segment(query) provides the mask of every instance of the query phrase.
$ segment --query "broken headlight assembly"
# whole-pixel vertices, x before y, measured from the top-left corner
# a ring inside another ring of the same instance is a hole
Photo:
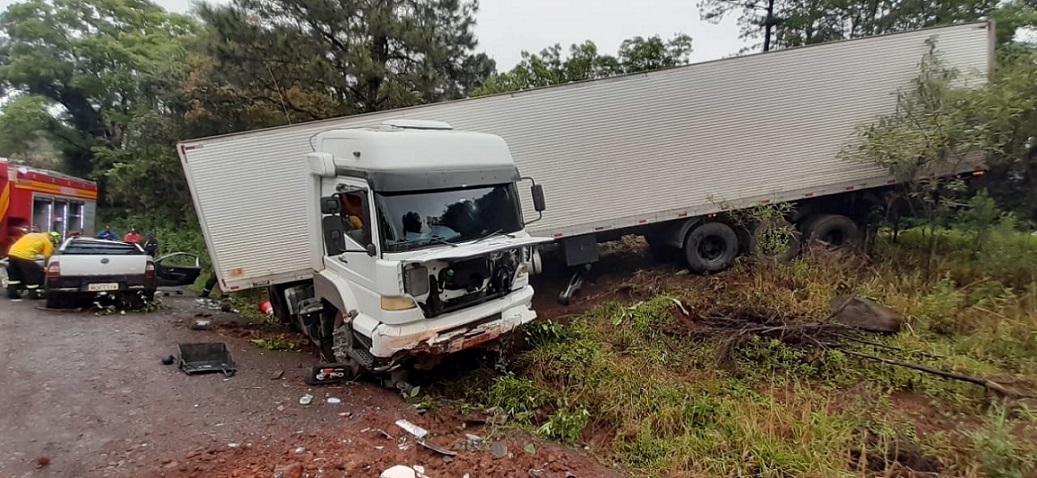
[[[430,291],[429,272],[427,267],[420,265],[411,265],[404,270],[404,289],[406,293],[413,297],[418,297],[426,294]]]

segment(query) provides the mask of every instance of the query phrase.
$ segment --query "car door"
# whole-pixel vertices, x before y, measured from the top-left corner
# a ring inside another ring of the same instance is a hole
[[[191,285],[196,282],[202,270],[198,256],[193,254],[182,252],[175,252],[161,257],[155,260],[156,270],[156,285],[163,287],[170,287]],[[182,264],[186,260],[187,264]]]

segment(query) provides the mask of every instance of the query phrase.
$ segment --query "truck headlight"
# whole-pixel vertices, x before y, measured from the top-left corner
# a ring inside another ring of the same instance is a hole
[[[407,268],[404,274],[404,290],[409,294],[414,297],[422,296],[428,293],[430,288],[429,275],[427,267],[421,266],[412,266]]]
[[[381,309],[387,311],[400,311],[412,309],[417,307],[415,301],[409,297],[389,297],[383,296],[381,299]]]

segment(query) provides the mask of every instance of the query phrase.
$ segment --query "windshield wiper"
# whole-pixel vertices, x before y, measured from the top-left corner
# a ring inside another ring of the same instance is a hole
[[[458,244],[448,241],[437,235],[433,236],[431,236],[427,238],[430,242],[436,242],[454,247],[458,247]]]
[[[483,241],[483,240],[500,235],[503,235],[509,238],[514,238],[515,236],[511,234],[502,234],[503,229],[499,229],[477,240],[472,243],[473,245]]]

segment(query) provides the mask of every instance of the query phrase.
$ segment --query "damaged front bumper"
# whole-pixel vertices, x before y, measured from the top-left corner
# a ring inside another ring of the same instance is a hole
[[[420,355],[444,355],[483,345],[512,332],[519,327],[534,320],[538,315],[531,308],[534,288],[527,286],[501,298],[433,319],[427,319],[410,324],[394,325],[381,323],[367,324],[362,322],[376,320],[361,314],[355,318],[355,330],[362,330],[370,326],[372,330],[369,352],[374,358],[374,371],[387,371],[398,367],[406,359]]]

